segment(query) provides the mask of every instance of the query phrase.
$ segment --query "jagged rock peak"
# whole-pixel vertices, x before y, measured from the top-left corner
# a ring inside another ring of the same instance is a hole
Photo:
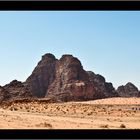
[[[62,65],[67,66],[65,65],[69,65],[69,67],[74,66],[78,66],[82,68],[83,70],[83,67],[79,59],[78,58],[73,56],[74,55],[69,54],[65,54],[64,56],[63,54],[59,61]]]
[[[69,54],[65,54],[61,56],[63,57],[60,58],[60,61],[67,60],[72,60],[70,59],[76,60],[80,62],[78,58],[73,56],[74,55]]]
[[[87,71],[88,74],[91,75],[95,75],[95,73],[91,71]]]
[[[54,55],[50,53],[46,53],[46,54],[42,56],[42,59],[49,59],[47,58],[52,59],[56,59]]]
[[[140,95],[140,94],[137,87],[135,85],[130,82],[129,82],[125,85],[119,86],[117,89],[117,93],[118,91],[119,96],[124,97],[139,97]]]
[[[33,96],[40,97],[45,97],[54,98],[58,100],[65,101],[87,100],[89,100],[103,98],[109,97],[116,96],[115,91],[112,84],[110,83],[106,83],[104,77],[98,74],[96,74],[92,72],[88,72],[84,70],[82,65],[79,59],[70,54],[66,54],[62,56],[59,60],[55,58],[55,56],[49,53],[48,53],[43,56],[42,55],[42,59],[38,64],[32,73],[27,79],[25,84],[27,85],[29,89]]]
[[[139,89],[133,84],[134,83],[129,82],[124,86],[134,87],[133,88]]]
[[[62,57],[60,59],[73,58],[73,55],[69,54],[66,54],[62,55]]]
[[[133,83],[129,82],[127,83],[125,84],[127,85],[123,85],[119,87],[125,87],[126,89],[129,88],[130,90],[134,90],[138,91],[138,89]]]
[[[22,87],[23,86],[22,82],[17,80],[15,80],[11,81],[8,85],[7,83],[4,87],[8,87],[6,86],[11,87]]]
[[[39,61],[39,62],[35,68],[32,73],[27,79],[25,83],[29,89],[30,91],[33,95],[33,96],[40,97],[44,97],[49,85],[52,83],[55,77],[55,67],[57,60],[54,55],[50,53],[45,53],[47,54],[43,55],[41,61]]]

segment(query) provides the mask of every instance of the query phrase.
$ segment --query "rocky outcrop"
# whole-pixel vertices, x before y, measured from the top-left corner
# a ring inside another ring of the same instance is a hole
[[[28,90],[27,86],[23,85],[25,84],[21,82],[16,80],[13,80],[13,81],[3,87],[6,91],[10,94],[11,98],[15,98],[28,97],[32,97],[32,95],[30,91]]]
[[[118,87],[117,90],[118,95],[121,97],[140,97],[140,92],[139,92],[137,87],[133,84],[129,82],[124,86],[123,85]]]
[[[113,87],[112,83],[108,82],[106,82],[105,78],[102,76],[98,74],[96,74],[90,71],[87,72],[89,76],[90,82],[92,82],[94,87],[95,87],[96,94],[94,95],[97,95],[97,98],[105,98],[112,97],[116,97],[118,96],[117,92],[116,92],[114,87]]]
[[[2,87],[0,85],[0,103],[5,102],[3,101],[8,101],[16,99],[25,98],[32,97],[32,95],[27,88],[23,83],[16,80],[13,80],[13,81],[6,85]]]
[[[7,90],[0,86],[0,103],[4,101],[6,101],[10,99],[11,97],[11,95]]]
[[[81,101],[99,99],[114,97],[140,97],[140,92],[136,86],[129,82],[124,86],[120,86],[116,91],[114,88],[112,84],[113,83],[106,82],[105,78],[102,76],[93,72],[84,70],[82,65],[78,58],[71,56],[73,55],[66,54],[68,55],[63,55],[58,61],[53,54],[48,53],[48,54],[43,55],[41,60],[37,65],[30,76],[27,79],[24,83],[20,82],[21,81],[14,80],[8,84],[2,87],[0,85],[0,102],[10,100],[29,99],[29,100],[34,98],[35,99],[45,98],[50,100],[51,101],[55,101],[59,102],[66,101]]]
[[[34,95],[32,96],[41,97],[45,97],[46,93],[48,89],[49,85],[51,85],[55,78],[55,68],[57,60],[54,55],[50,54],[46,54],[42,56],[42,59],[35,68],[32,73],[26,81],[26,83],[27,87],[31,90],[29,91]]]
[[[82,66],[79,60],[71,55],[63,55],[60,59],[56,64],[55,78],[53,82],[49,87],[49,88],[46,93],[46,97],[51,97],[56,98],[59,100],[65,101],[74,100],[85,100],[89,98],[92,98],[91,92],[95,91],[94,90],[91,83],[88,82],[88,74],[84,71]]]
[[[82,65],[80,61],[75,57],[71,55],[63,55],[58,61],[53,54],[45,54],[42,58],[42,59],[38,64],[31,75],[26,81],[26,84],[30,90],[33,96],[40,97],[45,97],[54,98],[58,100],[59,101],[77,101],[97,99],[117,96],[117,94],[111,83],[106,83],[105,78],[100,75],[97,74],[97,75],[92,72],[88,72],[84,70]]]

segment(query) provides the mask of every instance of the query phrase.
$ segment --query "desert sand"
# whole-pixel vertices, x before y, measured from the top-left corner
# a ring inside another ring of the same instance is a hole
[[[140,98],[108,98],[110,99],[105,99],[90,101],[78,102],[56,103],[49,103],[27,102],[29,103],[17,102],[18,103],[13,102],[12,104],[1,106],[0,111],[0,128],[3,129],[140,129]]]

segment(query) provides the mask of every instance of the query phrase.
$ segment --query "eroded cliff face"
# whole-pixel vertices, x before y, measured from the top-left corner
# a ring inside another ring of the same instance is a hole
[[[25,98],[32,97],[32,95],[27,88],[22,82],[15,80],[13,80],[13,81],[6,85],[2,87],[0,85],[0,102],[12,100],[20,98]]]
[[[26,97],[24,98],[28,97],[32,97],[32,95],[28,88],[24,85],[25,84],[20,81],[14,80],[13,81],[8,84],[7,84],[4,86],[3,87],[11,96],[11,98],[17,98]]]
[[[111,83],[106,83],[105,78],[100,75],[97,75],[92,72],[88,72],[84,70],[82,65],[78,58],[74,57],[71,55],[63,55],[58,61],[53,54],[45,54],[42,58],[42,60],[40,61],[31,75],[26,81],[26,83],[28,87],[33,95],[33,96],[54,98],[60,101],[79,101],[97,99],[117,96],[116,92]]]
[[[94,72],[89,71],[87,72],[89,75],[89,77],[91,84],[92,82],[96,92],[97,93],[93,96],[97,96],[98,99],[103,98],[116,97],[118,96],[117,92],[116,92],[114,87],[113,87],[112,83],[108,82],[106,82],[105,78],[101,75],[93,73]]]
[[[4,101],[6,101],[10,99],[11,98],[11,94],[5,89],[1,86],[0,87],[0,103]]]
[[[140,97],[140,92],[139,92],[137,87],[133,84],[130,82],[128,82],[124,87],[123,85],[118,87],[117,90],[118,95],[121,97]]]
[[[29,76],[25,83],[26,83],[26,86],[30,89],[30,93],[31,92],[33,96],[40,97],[45,97],[46,93],[48,89],[49,85],[51,85],[55,78],[55,68],[57,60],[54,55],[50,54],[46,54],[42,56],[42,59],[35,68],[32,73],[31,76]]]
[[[50,86],[48,90],[48,92],[46,92],[46,97],[51,97],[56,98],[59,100],[65,101],[74,100],[86,100],[87,97],[88,99],[90,95],[91,97],[91,92],[95,89],[90,86],[93,84],[88,83],[89,79],[88,78],[88,74],[84,71],[82,66],[79,60],[71,55],[64,55],[59,59],[61,60],[57,61],[56,68],[55,79],[53,83]]]
[[[30,76],[28,77],[26,81],[22,83],[22,82],[15,80],[14,80],[8,84],[2,87],[0,85],[0,102],[5,101],[17,99],[21,99],[30,97],[31,98],[45,98],[52,99],[56,101],[64,102],[69,101],[82,101],[100,99],[114,97],[140,97],[140,92],[136,86],[129,82],[124,86],[120,86],[116,91],[112,84],[113,83],[106,82],[105,78],[102,76],[91,71],[85,71],[79,59],[68,54],[67,55],[63,55],[58,61],[53,54],[48,53],[44,55],[43,55],[41,60],[37,65]]]

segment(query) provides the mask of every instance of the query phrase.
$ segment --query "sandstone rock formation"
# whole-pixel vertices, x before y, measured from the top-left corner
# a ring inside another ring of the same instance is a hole
[[[88,71],[90,82],[92,82],[96,90],[96,92],[98,96],[98,98],[102,98],[113,97],[117,97],[118,96],[117,92],[116,92],[114,87],[113,87],[112,83],[108,82],[106,82],[104,77],[98,74],[94,74],[93,72],[89,71]]]
[[[6,101],[10,99],[11,97],[11,95],[7,90],[0,86],[0,103],[4,101]]]
[[[45,97],[46,93],[46,91],[51,83],[54,81],[55,77],[55,68],[57,60],[54,55],[50,54],[46,54],[42,56],[42,59],[35,68],[32,73],[31,76],[30,75],[26,81],[26,84],[27,86],[30,90],[33,95],[33,96],[40,97]]]
[[[13,80],[13,81],[6,85],[2,87],[0,85],[0,102],[11,100],[21,98],[25,98],[32,97],[32,95],[28,89],[27,88],[23,83],[16,80]]]
[[[133,84],[129,82],[124,86],[123,85],[118,87],[117,90],[118,95],[121,97],[140,97],[140,92],[139,92],[137,87]]]
[[[26,84],[30,90],[30,92],[34,95],[32,96],[40,97],[44,97],[55,98],[60,101],[66,101],[89,100],[103,98],[112,97],[117,96],[117,94],[111,83],[107,83],[104,78],[100,75],[97,75],[92,72],[88,72],[84,70],[82,65],[80,61],[75,57],[71,55],[63,55],[58,61],[53,54],[45,54],[42,58],[42,59],[38,64],[32,73],[26,81]]]
[[[81,101],[99,99],[114,97],[140,97],[140,92],[136,86],[129,82],[124,86],[120,86],[116,91],[114,88],[112,84],[107,82],[106,81],[104,77],[91,71],[88,71],[84,70],[82,65],[78,58],[74,57],[71,55],[63,55],[58,61],[53,54],[48,53],[48,54],[43,55],[41,60],[37,65],[30,76],[28,77],[26,81],[22,83],[22,82],[15,80],[14,80],[8,84],[2,87],[0,85],[0,102],[10,100],[29,99],[39,99],[44,98],[50,101],[64,102],[67,101]]]
[[[23,85],[25,84],[21,82],[16,80],[14,80],[8,84],[2,87],[5,89],[5,90],[9,92],[12,97],[12,98],[17,97],[31,97],[32,95],[28,89],[27,86]]]

